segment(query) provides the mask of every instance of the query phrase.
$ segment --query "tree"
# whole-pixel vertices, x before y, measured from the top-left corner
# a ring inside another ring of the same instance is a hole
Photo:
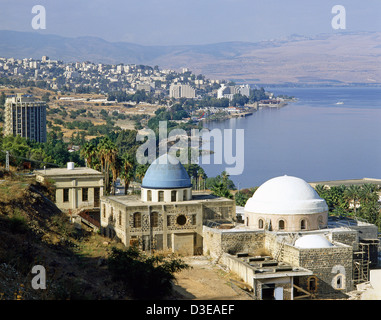
[[[108,259],[108,268],[111,273],[113,280],[122,282],[126,290],[130,292],[133,297],[139,299],[162,299],[172,292],[172,284],[175,279],[174,273],[191,267],[186,264],[180,259],[175,258],[173,255],[167,257],[162,254],[155,254],[148,257],[135,246],[130,246],[127,250],[123,250],[112,248],[112,252]]]
[[[127,195],[130,182],[133,180],[133,173],[135,165],[134,158],[131,154],[127,152],[123,154],[122,159],[122,165],[121,178],[124,179],[125,188],[124,192],[126,196]]]
[[[347,187],[344,192],[344,196],[351,202],[353,202],[354,210],[354,215],[356,216],[357,207],[361,192],[361,187],[357,185],[351,185]]]
[[[99,159],[100,159],[102,171],[105,175],[105,188],[106,192],[110,192],[110,171],[111,167],[116,161],[118,150],[115,144],[107,137],[104,137],[100,142],[97,149]],[[116,178],[113,174],[113,182],[114,182]],[[114,174],[117,171],[113,171]]]
[[[232,193],[230,191],[231,189],[235,189],[234,183],[229,179],[229,174],[225,171],[224,171],[214,179],[213,183],[210,188],[213,194],[220,197],[224,197],[230,199],[234,198],[233,197]]]
[[[148,165],[143,165],[139,164],[136,168],[135,173],[135,177],[136,179],[141,181],[141,183],[143,179],[148,168]]]
[[[252,187],[254,188],[243,189],[239,190],[235,195],[235,199],[236,205],[241,206],[245,206],[246,203],[248,199],[252,197],[252,196],[258,188],[259,187]]]

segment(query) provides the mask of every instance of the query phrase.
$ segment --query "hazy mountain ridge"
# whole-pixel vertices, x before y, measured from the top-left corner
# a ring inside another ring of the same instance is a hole
[[[253,83],[299,83],[303,82],[320,83],[381,83],[381,33],[346,33],[324,34],[311,37],[296,35],[283,39],[253,43],[249,42],[229,42],[201,45],[155,46],[145,46],[137,44],[124,42],[109,42],[97,37],[86,37],[70,38],[54,35],[46,35],[35,33],[8,31],[0,31],[0,56],[7,57],[40,59],[44,54],[53,59],[69,62],[80,61],[91,61],[96,63],[157,65],[163,69],[167,68],[176,69],[187,67],[197,74],[204,74],[209,78],[220,78]]]

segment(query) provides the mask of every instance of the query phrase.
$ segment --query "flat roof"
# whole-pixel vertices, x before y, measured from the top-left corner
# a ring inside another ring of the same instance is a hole
[[[231,258],[238,260],[254,271],[253,279],[259,279],[278,278],[285,277],[304,276],[313,275],[313,271],[300,267],[295,267],[289,264],[283,262],[279,262],[273,259],[269,256],[264,257],[258,256],[253,256],[249,254],[243,254],[238,253],[237,255],[232,255],[228,254]]]
[[[192,194],[192,199],[190,200],[171,202],[148,202],[142,201],[140,197],[136,195],[126,195],[104,196],[100,199],[104,200],[107,199],[107,200],[114,201],[127,206],[131,206],[154,205],[165,205],[188,204],[197,204],[201,202],[205,204],[209,202],[233,202],[235,201],[225,198],[221,197],[217,197],[213,195],[205,193],[202,194],[198,193],[196,194]]]
[[[34,173],[43,176],[68,176],[77,175],[75,176],[82,175],[102,175],[103,177],[103,174],[97,170],[86,167],[74,167],[76,168],[70,170],[66,168],[50,168],[38,170],[35,170]]]

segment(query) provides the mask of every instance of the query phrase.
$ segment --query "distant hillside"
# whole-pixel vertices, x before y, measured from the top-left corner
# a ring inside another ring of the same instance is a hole
[[[96,37],[88,37],[68,38],[54,35],[9,31],[0,31],[0,56],[6,57],[29,58],[41,58],[44,54],[54,59],[66,61],[88,61],[115,64],[119,63],[132,64],[157,65],[163,69],[167,68],[178,69],[182,67],[188,67],[196,74],[201,73],[212,79],[228,79],[242,82],[263,84],[270,83],[278,84],[283,83],[338,84],[343,83],[352,83],[381,84],[381,33],[339,33],[327,35],[319,35],[315,37],[293,36],[283,40],[265,41],[256,43],[242,42],[231,42],[202,45],[172,46],[145,46],[122,42],[112,43]]]

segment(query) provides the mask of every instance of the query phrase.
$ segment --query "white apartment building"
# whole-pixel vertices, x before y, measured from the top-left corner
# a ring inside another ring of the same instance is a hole
[[[195,98],[196,96],[196,92],[194,88],[189,85],[179,84],[171,84],[169,91],[169,95],[171,99],[172,97],[176,99],[179,98]]]

